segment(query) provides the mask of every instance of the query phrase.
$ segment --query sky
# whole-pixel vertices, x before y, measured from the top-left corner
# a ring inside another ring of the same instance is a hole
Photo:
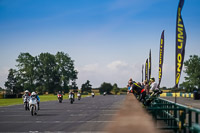
[[[119,87],[125,87],[130,77],[134,80],[141,82],[142,77],[141,73],[142,67],[149,55],[149,51],[151,48],[152,56],[152,76],[158,81],[159,50],[161,33],[165,29],[165,45],[163,71],[162,81],[160,86],[173,87],[175,84],[175,33],[176,17],[178,4],[179,0],[0,0],[0,87],[4,88],[4,84],[7,78],[9,68],[15,68],[17,58],[20,53],[27,52],[34,56],[36,56],[43,52],[47,52],[55,54],[59,51],[66,53],[74,60],[76,70],[78,70],[78,76],[77,83],[79,87],[89,79],[94,88],[99,87],[104,81],[112,84],[117,83]],[[188,60],[190,55],[196,55],[200,56],[199,41],[200,43],[200,29],[199,25],[200,17],[200,0],[185,0],[182,11],[182,15],[187,35],[185,55],[185,60]],[[186,74],[182,72],[180,83],[184,81]]]

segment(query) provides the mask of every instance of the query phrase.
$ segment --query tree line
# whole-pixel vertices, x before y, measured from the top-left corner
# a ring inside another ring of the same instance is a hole
[[[121,91],[122,91],[123,93],[124,89],[118,87],[118,85],[116,83],[112,85],[111,83],[103,82],[99,88],[96,88],[94,89],[99,90],[99,93],[102,94],[105,92],[108,94],[111,94],[111,90],[114,94],[116,94]],[[91,85],[89,80],[87,80],[86,83],[82,84],[81,89],[82,94],[84,92],[89,92],[89,94],[92,90],[92,85]],[[127,92],[127,88],[125,88],[125,92]]]
[[[187,75],[185,78],[184,76],[185,80],[182,84],[179,85],[179,89],[184,89],[188,92],[192,92],[197,89],[200,89],[200,57],[197,55],[190,55],[190,58],[184,62],[185,69],[184,71]]]
[[[78,89],[76,82],[77,77],[78,73],[74,66],[74,60],[71,59],[68,54],[62,52],[58,52],[54,55],[49,53],[42,53],[37,56],[33,56],[28,53],[21,53],[16,60],[17,64],[16,69],[10,68],[9,72],[5,86],[7,90],[11,90],[13,93],[17,94],[24,91],[24,90],[35,91],[42,94],[46,92],[55,93],[60,90],[67,93],[71,89]],[[179,91],[192,92],[196,89],[200,89],[200,57],[197,55],[191,55],[189,59],[184,62],[185,69],[184,71],[187,75],[184,82],[179,85]],[[114,85],[105,82],[101,84],[102,85],[98,88],[100,93],[106,92],[109,93],[112,91],[116,94],[121,90],[116,83]],[[87,80],[86,83],[82,84],[81,89],[82,92],[91,92],[92,86],[89,80]],[[172,87],[171,90],[175,90]],[[126,89],[124,87],[123,91]],[[167,87],[162,87],[165,88]]]
[[[54,55],[49,53],[42,53],[37,56],[33,56],[29,53],[20,53],[20,54],[16,60],[17,64],[15,69],[11,68],[8,75],[7,80],[4,85],[7,89],[7,91],[10,91],[15,94],[18,94],[26,90],[32,91],[36,91],[40,94],[44,94],[46,92],[51,93],[55,93],[59,91],[62,91],[68,93],[70,89],[78,90],[78,88],[76,82],[78,72],[76,71],[74,66],[74,62],[69,56],[69,55],[63,52],[58,52]],[[109,94],[112,90],[116,95],[120,90],[115,82],[114,86],[110,83],[103,82],[101,85],[98,89],[100,93],[106,92]],[[86,81],[86,82],[81,85],[81,92],[89,92],[89,94],[92,90],[92,86],[89,80]]]
[[[20,54],[16,60],[17,63],[16,68],[18,69],[12,69],[14,68],[9,69],[9,73],[7,79],[5,83],[5,87],[10,90],[14,93],[16,94],[21,92],[25,90],[33,91],[37,91],[38,93],[42,93],[46,92],[53,93],[57,92],[59,90],[66,92],[68,92],[70,88],[70,82],[72,83],[71,87],[74,87],[74,83],[76,86],[75,80],[77,79],[77,75],[78,73],[74,66],[74,62],[69,56],[69,55],[63,52],[58,52],[54,55],[49,53],[42,53],[37,56],[32,56],[31,54],[27,53],[20,53]]]

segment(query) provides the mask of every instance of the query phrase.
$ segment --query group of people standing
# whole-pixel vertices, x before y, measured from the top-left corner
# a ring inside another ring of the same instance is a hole
[[[151,78],[149,82],[145,80],[143,83],[133,81],[131,77],[128,82],[127,89],[128,87],[128,93],[133,93],[138,99],[140,101],[144,102],[147,95],[151,96],[160,91],[158,87],[157,88],[157,83],[155,82],[155,78]]]

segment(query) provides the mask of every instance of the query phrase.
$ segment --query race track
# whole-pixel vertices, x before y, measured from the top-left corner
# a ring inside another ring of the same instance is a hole
[[[42,102],[40,105],[41,109],[39,111],[37,116],[31,116],[30,111],[25,111],[23,105],[19,105],[4,107],[0,107],[0,132],[61,132],[59,133],[66,132],[93,132],[91,133],[100,132],[106,132],[105,128],[107,124],[114,122],[112,118],[115,117],[116,113],[120,108],[120,106],[125,99],[126,95],[108,95],[104,96],[99,96],[83,98],[78,102],[77,98],[73,105],[68,100],[64,100],[62,104],[57,101]]]
[[[192,98],[177,97],[177,103],[181,104],[186,106],[195,108],[200,109],[200,100],[195,100]],[[163,97],[161,98],[166,99],[170,101],[175,102],[175,97]]]

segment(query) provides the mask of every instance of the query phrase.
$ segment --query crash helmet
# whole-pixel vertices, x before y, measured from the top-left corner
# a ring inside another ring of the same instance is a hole
[[[27,90],[25,90],[25,93],[29,93],[29,91]]]
[[[34,91],[33,93],[32,91],[31,96],[36,97],[36,93]]]

